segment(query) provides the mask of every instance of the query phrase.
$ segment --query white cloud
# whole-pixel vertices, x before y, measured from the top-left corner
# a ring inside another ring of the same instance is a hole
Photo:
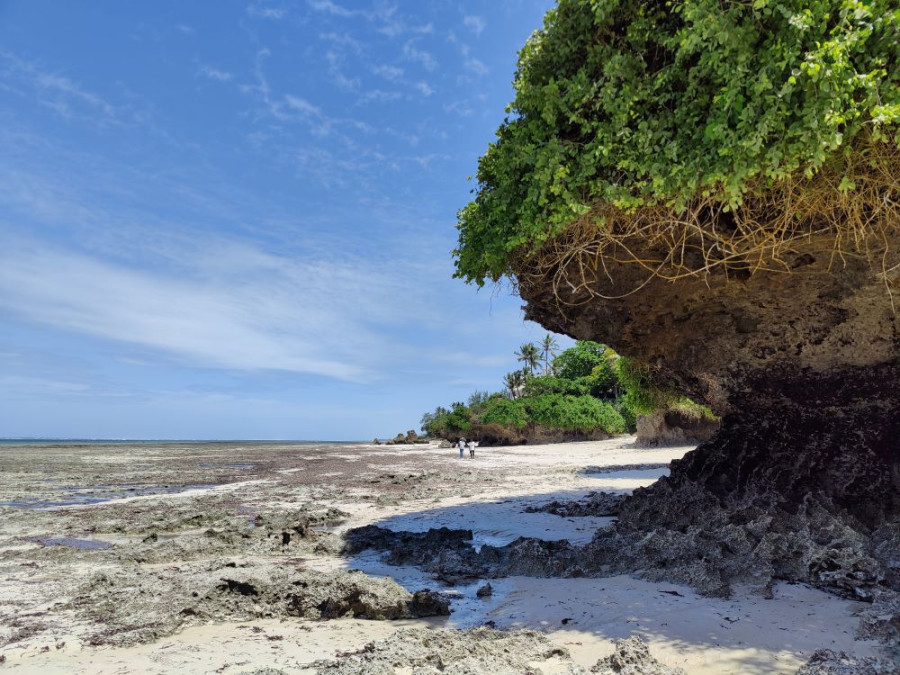
[[[287,12],[285,9],[281,8],[266,7],[256,3],[247,6],[247,13],[251,16],[273,20],[280,20],[286,16]]]
[[[348,77],[342,72],[342,57],[335,51],[329,50],[325,55],[329,65],[329,73],[335,86],[344,91],[354,92],[359,90],[360,86],[360,79]]]
[[[480,76],[486,75],[490,72],[488,67],[481,61],[475,58],[465,60],[464,65],[466,69]]]
[[[232,79],[232,75],[230,72],[219,70],[205,65],[200,68],[200,74],[206,78],[222,82],[227,82]]]
[[[467,117],[472,115],[474,111],[469,104],[468,101],[462,100],[458,100],[444,106],[445,112],[456,114],[463,117]]]
[[[413,41],[408,41],[403,48],[403,55],[406,60],[420,63],[426,70],[431,71],[436,70],[438,64],[433,55],[426,51],[417,49]]]
[[[356,104],[363,105],[372,102],[389,102],[398,100],[404,97],[401,92],[376,89],[363,92]]]
[[[464,26],[472,32],[478,37],[479,37],[486,27],[486,21],[480,16],[475,15],[465,16],[463,22]]]
[[[166,270],[139,270],[85,255],[52,250],[33,244],[8,245],[3,252],[6,259],[0,267],[0,306],[6,312],[52,327],[158,350],[190,365],[248,371],[273,370],[312,374],[349,381],[370,381],[389,345],[377,326],[415,319],[401,280],[362,260],[301,261],[273,256],[247,246],[228,243],[206,245],[196,251],[191,270],[172,270],[173,259]]]
[[[387,65],[377,65],[372,68],[373,73],[390,81],[396,81],[403,77],[404,73],[403,69],[398,67]]]
[[[304,115],[320,117],[322,114],[320,109],[305,99],[287,93],[284,97],[285,102],[289,108]]]
[[[85,116],[89,115],[96,119],[98,115],[106,121],[119,121],[119,111],[102,97],[69,78],[58,74],[45,71],[35,63],[23,60],[9,53],[0,52],[0,63],[4,63],[8,66],[0,75],[0,79],[15,78],[23,80],[36,90],[38,99],[44,105],[53,109],[63,117]]]
[[[308,0],[308,4],[313,10],[342,17],[351,17],[356,16],[357,12],[336,4],[330,0]]]
[[[356,39],[345,33],[339,33],[331,32],[329,33],[321,33],[319,36],[320,39],[331,42],[337,45],[348,48],[359,55],[363,53],[363,45]]]
[[[417,88],[423,96],[428,97],[432,95],[435,92],[427,82],[422,81],[417,84]]]

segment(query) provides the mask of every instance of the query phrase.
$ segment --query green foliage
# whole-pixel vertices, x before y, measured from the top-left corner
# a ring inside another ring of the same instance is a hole
[[[586,396],[591,394],[590,387],[585,378],[579,378],[574,380],[553,376],[538,376],[530,378],[525,384],[523,390],[525,397],[531,397],[540,396],[546,394],[561,394],[577,396]]]
[[[618,367],[619,378],[625,391],[623,402],[626,408],[633,414],[651,414],[656,410],[671,403],[677,396],[654,385],[651,378],[649,371],[640,367],[633,361],[627,358],[619,358]]]
[[[696,417],[703,417],[712,420],[718,419],[709,408],[671,390],[659,387],[653,381],[650,373],[646,368],[642,368],[630,359],[620,357],[618,361],[619,379],[625,392],[621,399],[621,410],[626,418],[642,414],[651,414],[661,408],[676,409]]]
[[[463,403],[453,403],[450,410],[439,406],[434,413],[426,413],[423,417],[421,423],[422,430],[429,436],[444,437],[452,437],[471,430],[470,411]]]
[[[533,421],[549,428],[579,431],[589,431],[599,428],[610,434],[624,433],[625,429],[625,421],[610,403],[588,396],[574,396],[554,394],[550,394],[524,399],[528,413]]]
[[[492,398],[485,405],[480,416],[480,422],[487,424],[494,423],[504,425],[509,425],[519,429],[523,428],[529,424],[531,420],[525,408],[523,400],[513,400],[502,398]]]
[[[790,176],[809,175],[831,159],[854,151],[852,140],[863,132],[874,142],[900,142],[900,10],[896,0],[756,0],[723,3],[719,0],[562,0],[546,16],[543,31],[536,32],[521,51],[515,81],[516,97],[486,154],[479,160],[474,200],[459,212],[456,275],[479,285],[507,274],[512,253],[532,249],[603,203],[627,210],[646,205],[682,206],[692,199],[712,196],[727,208],[738,205],[749,190],[762,190]]]
[[[551,360],[556,356],[559,346],[558,344],[551,334],[547,333],[541,341],[539,346],[544,364],[544,374],[547,375],[552,373]]]
[[[467,404],[470,409],[474,409],[482,407],[490,398],[493,395],[487,391],[475,391],[468,398]]]
[[[560,353],[553,362],[554,375],[528,376],[527,368],[514,371],[505,377],[509,396],[477,390],[468,398],[468,405],[453,403],[450,408],[438,407],[434,412],[423,415],[421,426],[427,435],[451,439],[471,433],[485,432],[497,437],[516,437],[516,432],[533,427],[579,432],[589,432],[600,429],[611,435],[635,430],[636,414],[649,414],[662,407],[675,408],[693,415],[715,419],[710,410],[675,393],[659,387],[653,382],[649,371],[604,345],[587,341],[578,341],[575,346]]]
[[[534,375],[534,370],[538,367],[541,357],[541,352],[538,346],[532,343],[522,344],[519,350],[515,354],[518,361],[525,364],[523,371],[529,376]]]
[[[557,377],[570,380],[591,376],[596,367],[606,365],[607,361],[603,358],[609,348],[599,343],[588,341],[578,341],[575,347],[565,350],[556,357],[553,363],[553,370]]]
[[[515,399],[519,397],[528,378],[528,372],[526,369],[522,369],[507,373],[504,379],[504,384],[511,399]]]

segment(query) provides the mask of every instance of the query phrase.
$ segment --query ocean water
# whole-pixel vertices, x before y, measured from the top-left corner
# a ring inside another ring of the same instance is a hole
[[[352,445],[370,442],[359,440],[288,440],[200,439],[94,439],[72,438],[0,438],[0,448],[7,446],[57,446],[61,445],[74,446],[109,446],[113,445],[128,446],[163,445],[229,445],[233,444],[254,445],[286,445],[295,446],[336,445]]]

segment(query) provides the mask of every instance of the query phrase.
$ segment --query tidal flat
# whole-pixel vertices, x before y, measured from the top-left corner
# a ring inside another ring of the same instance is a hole
[[[868,605],[800,585],[778,584],[769,598],[736,592],[729,598],[706,597],[685,586],[624,573],[596,578],[555,578],[544,570],[505,576],[481,567],[478,574],[446,573],[465,568],[466,557],[482,556],[515,542],[559,542],[553,546],[581,545],[615,521],[615,497],[655,482],[689,447],[641,450],[630,436],[596,442],[480,449],[475,459],[460,459],[456,450],[427,445],[244,443],[37,444],[0,446],[0,662],[6,671],[26,673],[413,673],[584,673],[614,652],[616,640],[637,637],[646,642],[650,659],[690,673],[793,673],[823,647],[862,661],[882,654],[883,644],[856,638]],[[440,563],[408,564],[413,552],[354,546],[360,532],[403,533],[405,546],[440,552]]]

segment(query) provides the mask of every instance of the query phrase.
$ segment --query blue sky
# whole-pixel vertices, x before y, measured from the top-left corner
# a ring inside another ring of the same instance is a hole
[[[469,199],[470,177],[505,113],[518,50],[552,4],[549,0],[459,1],[301,0],[131,3],[0,0],[0,436],[364,439],[417,427],[422,412],[466,398],[473,389],[499,390],[520,343],[541,338],[544,329],[523,321],[519,300],[506,289],[477,289],[452,278],[456,211]]]

